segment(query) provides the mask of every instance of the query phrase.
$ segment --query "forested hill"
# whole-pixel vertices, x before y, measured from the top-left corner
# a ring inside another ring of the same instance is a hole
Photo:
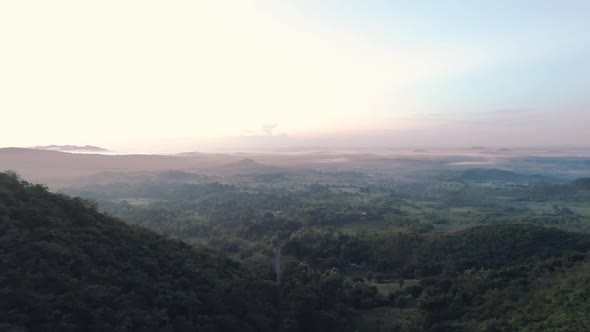
[[[10,174],[0,173],[0,331],[154,331],[275,331],[274,296],[276,292],[274,283],[253,279],[243,272],[238,264],[211,250],[194,248],[181,242],[166,239],[150,231],[128,225],[100,213],[88,203],[82,200],[48,192],[44,187],[27,183]]]

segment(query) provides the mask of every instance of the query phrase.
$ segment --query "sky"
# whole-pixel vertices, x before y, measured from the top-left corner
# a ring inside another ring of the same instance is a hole
[[[475,145],[532,146],[587,145],[590,141],[590,45],[590,1],[470,1],[302,0],[120,1],[36,1],[0,1],[0,146],[28,146],[57,144],[100,145],[114,150],[147,152],[197,150],[230,144],[240,141],[272,146],[329,144],[414,146]]]

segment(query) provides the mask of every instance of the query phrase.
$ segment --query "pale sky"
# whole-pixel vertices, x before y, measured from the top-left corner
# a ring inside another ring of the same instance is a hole
[[[422,144],[464,144],[553,145],[590,143],[590,62],[590,1],[412,1],[360,0],[292,0],[130,1],[120,0],[86,1],[16,1],[0,2],[0,147],[60,144],[97,145],[116,150],[153,152],[189,149],[229,136],[268,135],[271,124],[273,135],[288,134],[280,140],[314,144],[312,138],[374,136],[395,138]]]

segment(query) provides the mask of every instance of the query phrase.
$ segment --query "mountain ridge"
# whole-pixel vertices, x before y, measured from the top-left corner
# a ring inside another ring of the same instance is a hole
[[[172,330],[177,331],[273,331],[276,317],[273,307],[274,282],[255,279],[224,255],[203,247],[192,247],[182,242],[168,239],[142,228],[129,225],[98,212],[93,205],[81,199],[48,192],[45,187],[19,180],[14,174],[0,173],[0,300],[0,331],[72,331],[76,330],[101,331],[109,330],[128,331]]]

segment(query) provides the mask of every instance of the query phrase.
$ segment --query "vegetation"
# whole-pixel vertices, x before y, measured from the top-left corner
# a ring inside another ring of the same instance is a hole
[[[587,331],[590,306],[590,257],[590,212],[587,179],[548,182],[549,177],[494,170],[473,170],[455,173],[447,172],[415,182],[400,182],[385,174],[366,172],[243,173],[222,177],[181,172],[166,172],[135,176],[108,175],[116,181],[84,181],[84,185],[63,189],[84,199],[49,193],[45,188],[19,180],[13,173],[0,175],[1,264],[0,289],[1,327],[7,330],[30,330],[319,331]]]
[[[3,330],[64,331],[102,331],[106,330],[129,331],[173,330],[178,331],[275,331],[276,321],[274,303],[275,286],[270,281],[255,279],[240,268],[238,264],[209,249],[192,247],[179,241],[169,240],[150,231],[128,225],[100,214],[86,201],[49,193],[45,188],[20,181],[13,176],[0,173],[0,254],[2,266],[0,274],[0,322]]]

